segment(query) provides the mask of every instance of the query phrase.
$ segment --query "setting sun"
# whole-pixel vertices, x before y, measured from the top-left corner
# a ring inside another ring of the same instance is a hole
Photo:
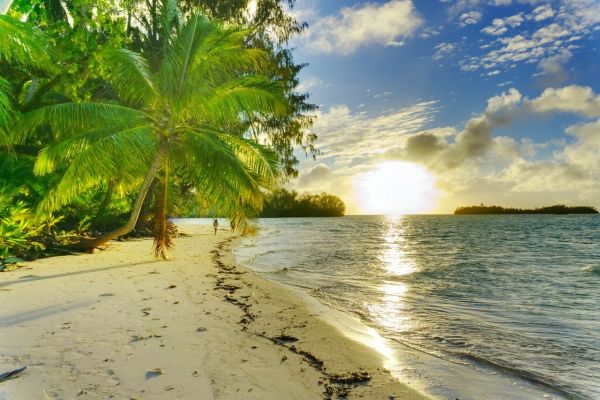
[[[435,178],[421,166],[406,162],[395,161],[380,164],[372,171],[359,176],[356,183],[357,195],[361,211],[368,214],[378,214],[395,215],[421,213],[429,211],[433,208],[436,195],[436,191],[434,186]]]

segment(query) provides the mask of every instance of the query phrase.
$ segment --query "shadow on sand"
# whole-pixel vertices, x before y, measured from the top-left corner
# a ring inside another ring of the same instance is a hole
[[[140,265],[151,264],[161,262],[161,260],[151,260],[153,261],[148,261],[125,264],[121,264],[117,265],[104,267],[100,268],[88,269],[77,271],[65,273],[44,276],[32,275],[28,275],[12,280],[8,281],[0,282],[0,287],[5,287],[17,284],[31,282],[40,280],[55,279],[70,276],[80,275],[85,274],[115,269],[125,268]]]

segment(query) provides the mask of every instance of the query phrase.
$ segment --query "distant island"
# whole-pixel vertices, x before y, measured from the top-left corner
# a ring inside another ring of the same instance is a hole
[[[556,205],[532,209],[505,208],[498,206],[489,206],[482,205],[478,206],[460,207],[454,211],[454,215],[468,215],[491,214],[598,214],[598,210],[596,208],[588,206],[577,206],[571,207],[564,205]]]
[[[278,189],[268,197],[261,214],[262,218],[297,217],[340,217],[344,215],[345,211],[345,205],[341,199],[337,196],[325,193],[317,194],[304,194],[300,195],[295,191],[289,191],[285,189]]]

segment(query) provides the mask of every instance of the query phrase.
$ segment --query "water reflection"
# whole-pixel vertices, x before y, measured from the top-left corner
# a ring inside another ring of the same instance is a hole
[[[408,289],[407,285],[400,281],[384,280],[378,288],[382,295],[377,302],[369,305],[369,311],[378,324],[394,332],[401,332],[410,329],[410,319],[405,309],[405,296]],[[403,217],[394,217],[388,216],[385,221],[387,228],[383,237],[381,254],[379,255],[380,265],[386,276],[395,277],[405,276],[415,271],[415,264],[408,256],[405,250],[407,245],[404,233],[404,222]]]
[[[409,258],[404,250],[407,244],[404,234],[404,217],[400,216],[399,217],[389,216],[386,219],[387,228],[383,237],[383,251],[379,256],[382,266],[387,274],[393,276],[400,276],[407,275],[415,271],[415,263]]]

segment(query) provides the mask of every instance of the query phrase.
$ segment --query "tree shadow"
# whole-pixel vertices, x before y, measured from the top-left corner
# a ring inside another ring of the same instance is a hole
[[[30,275],[24,276],[10,281],[0,282],[0,287],[5,287],[21,283],[24,283],[42,280],[62,278],[63,277],[79,275],[103,271],[123,268],[135,266],[139,265],[150,264],[161,262],[161,260],[155,260],[149,261],[138,262],[126,264],[122,264],[111,266],[96,268],[64,273],[44,276]]]
[[[0,329],[6,327],[41,318],[51,315],[90,305],[95,303],[95,299],[81,302],[69,304],[60,304],[41,308],[24,313],[20,313],[5,317],[0,319]]]

